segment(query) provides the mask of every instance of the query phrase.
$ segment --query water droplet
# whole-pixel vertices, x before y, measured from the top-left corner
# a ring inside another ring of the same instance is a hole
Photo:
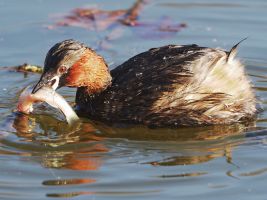
[[[206,31],[212,31],[212,27],[206,27]]]
[[[141,72],[140,73],[136,73],[136,77],[139,78],[144,74]]]
[[[130,97],[128,97],[123,101],[127,102],[132,100],[132,97],[128,96]]]

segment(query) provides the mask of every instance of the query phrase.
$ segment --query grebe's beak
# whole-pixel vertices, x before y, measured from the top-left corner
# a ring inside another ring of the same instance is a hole
[[[47,72],[47,73],[42,74],[42,75],[39,81],[34,87],[32,91],[32,94],[36,93],[38,90],[44,87],[49,87],[53,89],[54,90],[56,90],[58,88],[59,84],[59,78],[60,78],[59,76],[52,73]]]

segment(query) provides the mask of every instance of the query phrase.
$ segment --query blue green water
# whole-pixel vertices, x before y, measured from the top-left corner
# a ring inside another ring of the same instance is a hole
[[[256,121],[246,127],[239,125],[203,128],[171,129],[150,129],[139,126],[124,128],[115,128],[85,119],[79,132],[69,129],[53,110],[47,106],[41,104],[31,116],[19,115],[15,112],[17,100],[21,90],[30,83],[36,82],[39,78],[38,74],[14,72],[0,67],[0,199],[87,199],[206,199],[266,199],[267,157],[267,114],[266,110],[267,90],[267,46],[267,2],[262,0],[222,1],[151,0],[142,12],[139,21],[145,24],[155,24],[162,19],[169,18],[171,24],[186,23],[187,26],[176,33],[158,33],[146,27],[134,28],[119,26],[118,31],[120,36],[107,42],[104,47],[98,42],[105,41],[106,36],[111,34],[111,29],[94,31],[78,27],[50,27],[67,14],[77,7],[96,7],[103,10],[113,10],[129,8],[134,1],[123,1],[111,0],[107,1],[63,0],[0,0],[0,66],[11,66],[27,62],[33,64],[43,65],[45,54],[53,44],[68,38],[72,38],[82,41],[98,51],[112,68],[134,55],[150,48],[168,44],[188,44],[195,43],[200,45],[228,49],[243,38],[249,37],[239,48],[239,57],[243,60],[263,110]],[[59,91],[70,102],[74,101],[75,89],[64,88]]]

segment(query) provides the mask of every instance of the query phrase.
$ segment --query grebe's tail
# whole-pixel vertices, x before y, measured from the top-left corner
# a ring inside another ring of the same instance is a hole
[[[229,51],[227,55],[226,61],[227,63],[230,59],[231,60],[236,56],[237,52],[237,48],[239,45],[241,43],[247,39],[249,38],[247,37],[243,39],[233,46],[230,51]]]

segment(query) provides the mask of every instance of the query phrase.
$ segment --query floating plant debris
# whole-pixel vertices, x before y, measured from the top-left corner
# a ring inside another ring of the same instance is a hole
[[[43,72],[43,68],[41,66],[28,64],[26,63],[23,64],[15,66],[7,66],[1,67],[2,70],[6,70],[18,72],[28,73],[28,72],[41,74]]]
[[[51,29],[61,26],[67,26],[78,27],[86,29],[90,31],[100,31],[109,30],[110,34],[114,34],[113,30],[123,27],[130,27],[133,32],[138,36],[141,36],[141,38],[158,38],[173,37],[176,33],[180,31],[187,26],[185,23],[178,23],[176,22],[168,16],[160,16],[157,19],[148,21],[141,19],[141,13],[144,9],[146,5],[151,1],[147,0],[137,0],[133,5],[133,6],[128,9],[113,10],[109,11],[96,8],[78,8],[74,9],[71,13],[65,16],[61,19],[56,22],[55,25],[48,27]],[[107,35],[104,40],[110,39],[109,35]],[[124,34],[120,34],[116,39],[122,36]]]

